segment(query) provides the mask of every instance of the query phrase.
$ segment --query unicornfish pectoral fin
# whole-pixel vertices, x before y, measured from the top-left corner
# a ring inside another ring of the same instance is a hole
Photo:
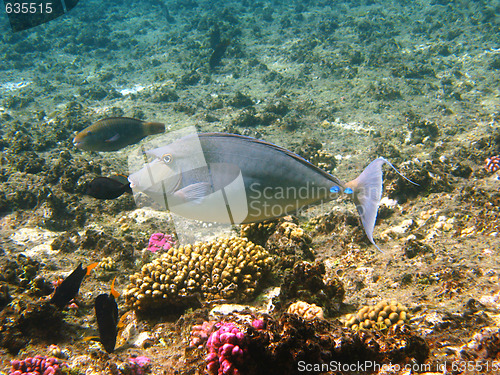
[[[377,158],[369,164],[359,176],[355,180],[351,181],[346,184],[347,189],[352,189],[353,200],[355,204],[366,234],[371,243],[379,250],[381,249],[374,243],[373,235],[379,204],[382,197],[383,180],[382,177],[382,165],[387,164],[392,168],[402,177],[413,184],[418,185],[401,174],[390,162],[383,158]]]
[[[211,184],[205,182],[195,183],[187,186],[175,192],[173,195],[184,200],[192,202],[197,204],[201,203],[203,199],[211,193]]]

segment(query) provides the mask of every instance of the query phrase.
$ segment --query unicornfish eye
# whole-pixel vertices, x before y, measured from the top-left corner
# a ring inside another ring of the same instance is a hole
[[[166,154],[162,155],[161,159],[165,164],[169,164],[172,160],[172,155],[170,154]]]

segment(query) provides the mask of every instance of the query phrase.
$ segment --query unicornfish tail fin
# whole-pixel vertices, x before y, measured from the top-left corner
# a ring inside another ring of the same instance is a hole
[[[351,193],[363,226],[365,233],[372,244],[378,249],[381,250],[375,243],[373,237],[373,233],[380,201],[382,197],[383,180],[382,179],[382,168],[383,164],[387,164],[395,170],[400,175],[411,183],[416,184],[402,175],[390,162],[383,158],[377,158],[369,164],[357,178],[351,181],[346,184],[346,192]]]

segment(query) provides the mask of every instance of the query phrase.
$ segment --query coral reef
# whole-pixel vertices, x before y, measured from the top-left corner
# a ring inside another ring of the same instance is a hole
[[[68,359],[70,356],[70,352],[66,349],[61,349],[58,345],[52,344],[47,348],[49,355],[49,356],[54,357],[61,359]]]
[[[122,364],[122,365],[118,366],[118,370],[121,375],[143,375],[149,372],[150,367],[151,363],[151,359],[145,356],[138,356],[129,358],[128,362]]]
[[[54,305],[47,303],[40,303],[39,301],[29,302],[19,301],[17,300],[12,303],[0,313],[0,346],[7,349],[10,353],[15,354],[29,343],[34,344],[38,342],[45,342],[48,340],[57,340],[62,338],[67,332],[68,328],[64,323],[62,314]],[[49,331],[46,327],[50,327]]]
[[[358,245],[361,244],[369,245],[369,241],[359,223],[359,219],[356,213],[352,211],[347,211],[333,210],[329,212],[313,218],[308,222],[308,226],[312,229],[310,233],[314,236],[325,234],[330,234],[335,237],[331,247],[338,249],[345,249],[354,244]],[[384,212],[385,206],[381,206],[378,218],[386,216]]]
[[[329,366],[341,366],[368,361],[374,361],[380,364],[389,363],[396,364],[423,363],[429,355],[429,347],[423,339],[412,332],[406,327],[396,327],[385,334],[378,331],[353,331],[342,326],[339,321],[330,322],[323,319],[305,320],[295,314],[282,314],[279,320],[267,319],[265,325],[263,320],[257,318],[251,322],[247,320],[242,321],[236,316],[232,316],[238,323],[228,321],[217,323],[218,329],[211,334],[207,344],[208,355],[204,358],[208,364],[207,369],[209,374],[261,374],[293,375],[305,372],[296,365],[300,363],[317,364],[322,369],[314,372],[333,373],[344,373]]]
[[[302,142],[302,144],[295,149],[296,153],[317,166],[328,172],[332,172],[335,168],[337,164],[337,160],[333,154],[323,149],[322,143],[315,139],[305,138]]]
[[[28,357],[23,360],[11,360],[11,369],[9,375],[28,375],[32,374],[47,375],[62,375],[63,373],[62,369],[67,368],[67,364],[63,362],[56,358],[52,357],[47,358],[41,355],[37,355],[34,357]]]
[[[0,282],[0,310],[2,310],[12,299],[11,294],[10,296],[8,284],[4,282]]]
[[[315,304],[310,304],[306,302],[302,301],[297,301],[288,307],[287,313],[291,314],[295,314],[301,317],[306,320],[323,319],[324,317],[323,309]]]
[[[302,228],[297,223],[296,219],[291,216],[287,216],[278,220],[244,225],[241,228],[241,236],[249,238],[249,240],[264,246],[270,253],[278,256],[276,259],[277,268],[283,269],[292,267],[297,262],[303,260],[314,260],[314,253],[311,246],[312,240],[311,236]]]
[[[111,271],[115,270],[117,266],[115,261],[110,257],[104,257],[99,263],[99,267],[104,270],[107,271]]]
[[[234,95],[229,101],[228,104],[233,107],[236,108],[242,108],[246,107],[254,105],[253,104],[253,100],[248,96],[244,94],[243,94],[239,91],[237,91]]]
[[[446,167],[439,162],[428,160],[424,161],[412,160],[399,166],[400,172],[406,177],[418,185],[410,184],[393,171],[387,171],[386,179],[389,183],[386,189],[388,197],[396,200],[400,203],[404,203],[410,198],[419,195],[426,196],[432,193],[450,192],[453,188],[450,181],[449,172]]]
[[[2,272],[0,274],[0,280],[8,282],[9,284],[18,285],[27,288],[29,285],[35,278],[40,268],[40,263],[32,258],[26,257],[23,255],[18,255],[16,259],[12,259],[8,260],[2,268]]]
[[[432,252],[432,247],[416,239],[415,236],[409,236],[409,237],[404,244],[403,249],[405,255],[410,259],[420,254],[428,253]]]
[[[405,118],[409,132],[409,141],[411,144],[415,144],[435,141],[439,134],[439,129],[438,125],[433,122],[428,120],[422,119],[412,111],[405,114]]]
[[[253,319],[252,322],[252,327],[258,330],[261,330],[265,328],[266,326],[266,322],[262,319]]]
[[[253,242],[264,247],[269,237],[274,233],[274,232],[277,225],[279,224],[280,220],[271,220],[257,223],[253,223],[241,225],[240,234],[241,237],[244,237]]]
[[[247,347],[248,339],[244,333],[233,322],[221,323],[219,328],[210,335],[207,342],[207,346],[208,354],[206,358],[208,373],[212,375],[240,375],[238,368],[244,362],[247,352]]]
[[[153,233],[150,238],[147,249],[148,250],[154,253],[157,251],[162,250],[166,250],[170,249],[174,244],[175,246],[175,242],[172,236],[167,234],[161,233]]]
[[[93,249],[98,248],[105,255],[112,255],[121,261],[130,261],[134,259],[133,255],[135,246],[143,246],[143,241],[140,240],[133,244],[134,239],[130,236],[125,238],[125,241],[121,240],[102,231],[91,229],[87,229],[84,234],[80,239],[79,247],[82,249]]]
[[[195,347],[202,348],[205,343],[208,339],[214,328],[216,321],[205,321],[200,325],[194,325],[191,330],[189,344],[190,347]]]
[[[311,247],[312,239],[298,224],[288,221],[284,221],[278,225],[274,233],[268,239],[265,246],[271,254],[275,254],[279,256],[279,263],[284,265],[293,266],[294,263],[301,260],[314,260],[314,254]]]
[[[500,353],[500,329],[487,327],[475,333],[471,340],[465,345],[460,353],[463,359],[469,360],[473,357],[484,360],[497,360]]]
[[[329,315],[339,310],[339,305],[342,301],[345,293],[342,283],[337,277],[326,271],[324,263],[320,262],[311,263],[303,262],[299,262],[291,269],[285,275],[281,288],[280,295],[275,300],[277,308],[282,308],[291,301],[301,300],[311,304],[315,304],[322,307],[328,316]]]
[[[143,266],[141,272],[130,276],[130,283],[124,293],[125,300],[127,305],[137,310],[142,311],[159,309],[166,306],[186,307],[199,305],[200,298],[204,301],[210,301],[223,299],[234,300],[245,300],[254,296],[261,280],[268,272],[271,266],[271,258],[265,249],[245,239],[239,238],[226,238],[209,242],[172,248],[150,263]]]
[[[408,330],[401,329],[392,331],[386,336],[376,333],[347,331],[336,322],[330,323],[324,320],[317,319],[312,321],[306,321],[293,314],[284,314],[279,321],[271,325],[271,331],[265,330],[254,332],[249,345],[249,353],[255,361],[259,363],[260,371],[276,374],[298,374],[303,373],[296,364],[300,362],[323,365],[331,372],[335,373],[335,369],[327,365],[343,365],[353,363],[363,363],[367,361],[375,361],[379,363],[423,363],[429,355],[429,347],[425,341]],[[261,346],[260,353],[256,345]]]
[[[493,173],[499,170],[500,168],[500,155],[495,155],[497,156],[492,156],[486,159],[484,168],[490,172]]]
[[[373,306],[364,306],[355,314],[349,314],[346,316],[345,325],[354,330],[364,330],[373,328],[382,331],[388,330],[391,326],[401,326],[409,321],[410,315],[407,308],[399,303],[395,302],[388,303],[387,301],[382,301]]]

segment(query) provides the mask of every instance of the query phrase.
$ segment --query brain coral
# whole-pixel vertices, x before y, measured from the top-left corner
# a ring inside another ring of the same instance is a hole
[[[143,266],[141,271],[130,276],[130,283],[124,293],[126,303],[136,310],[143,311],[161,309],[167,307],[178,307],[183,308],[198,305],[200,300],[209,301],[222,299],[233,300],[243,300],[253,297],[261,279],[270,269],[272,263],[270,255],[264,248],[249,241],[245,238],[224,238],[209,242],[199,243],[172,248],[150,263]]]

